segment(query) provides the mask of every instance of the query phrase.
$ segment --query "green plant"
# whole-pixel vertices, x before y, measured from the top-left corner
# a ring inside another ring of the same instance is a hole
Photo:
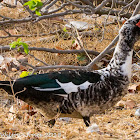
[[[30,10],[35,11],[36,15],[41,16],[41,13],[39,12],[40,8],[43,4],[41,1],[42,0],[31,0],[29,1],[23,4],[25,5],[22,6],[27,6],[28,5]]]
[[[13,48],[18,47],[18,49],[19,50],[21,49],[19,47],[22,46],[23,46],[24,50],[24,51],[27,55],[29,52],[28,45],[20,40],[22,39],[20,38],[18,38],[17,41],[15,41],[10,44],[10,48]]]
[[[75,40],[73,40],[72,43],[73,45],[75,42]]]
[[[20,78],[22,78],[30,75],[30,72],[24,71],[22,71],[21,75],[20,73]]]
[[[82,53],[77,55],[77,59],[80,61],[84,61],[86,59],[86,55]]]
[[[63,29],[64,32],[68,32],[68,31],[65,26]]]

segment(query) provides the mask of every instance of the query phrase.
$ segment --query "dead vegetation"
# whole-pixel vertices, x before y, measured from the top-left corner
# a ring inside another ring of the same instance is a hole
[[[96,123],[99,127],[100,133],[95,132],[88,134],[86,132],[86,128],[82,120],[72,119],[68,121],[57,120],[56,125],[52,128],[48,127],[47,123],[48,119],[43,117],[39,112],[36,113],[35,109],[33,110],[27,105],[8,96],[7,93],[1,90],[0,93],[0,138],[4,140],[5,138],[12,139],[22,139],[51,140],[60,139],[65,140],[81,140],[83,139],[88,140],[93,139],[97,140],[101,139],[107,140],[122,139],[140,139],[140,118],[134,115],[137,107],[140,107],[140,69],[134,69],[133,72],[132,82],[128,91],[128,94],[123,98],[121,103],[111,109],[106,111],[105,114],[98,114],[92,117],[91,123]],[[21,34],[26,36],[21,37],[24,42],[28,42],[30,47],[41,47],[62,50],[66,50],[77,49],[77,46],[73,46],[72,41],[76,39],[63,32],[65,26],[65,22],[59,21],[58,23],[59,18],[51,20],[43,20],[39,22],[34,24],[30,23],[24,23],[5,28],[14,35]],[[122,24],[111,24],[106,27],[103,41],[101,41],[102,37],[102,31],[103,27],[101,24],[105,19],[106,17],[97,18],[97,22],[94,18],[89,18],[89,16],[79,15],[75,15],[66,17],[74,20],[85,21],[90,24],[94,24],[97,26],[89,31],[95,32],[95,36],[84,36],[82,39],[85,44],[85,49],[90,50],[98,51],[99,52],[103,51],[106,46],[109,45],[114,38],[117,34]],[[43,61],[49,65],[73,65],[77,66],[84,65],[88,64],[90,61],[87,57],[81,61],[78,60],[78,54],[66,54],[52,53],[36,51],[30,51],[30,55],[25,55],[23,51],[22,54],[28,58],[28,63],[34,66],[44,66],[41,62],[35,59],[35,57]],[[0,80],[5,80],[11,78],[17,79],[21,73],[22,69],[15,71],[9,71],[7,76],[0,74]],[[95,65],[93,69],[99,69],[105,67],[108,63],[112,56],[108,54],[99,62]],[[134,55],[133,63],[137,64],[140,63],[139,50],[140,42],[137,42],[135,46],[135,52],[138,53]],[[9,38],[4,38],[0,39],[0,44],[3,46],[8,45],[12,42],[18,39],[14,37]],[[9,52],[3,52],[2,55],[16,57],[20,53],[14,50]],[[13,10],[13,13],[10,13],[12,17],[19,16],[21,17],[25,14],[22,10],[20,14],[16,14]],[[0,13],[5,15],[9,14],[6,9],[2,9]],[[26,66],[28,71],[32,71],[31,67]],[[92,59],[96,56],[93,55],[89,55]],[[1,36],[6,33],[0,32]],[[45,71],[39,71],[39,73],[43,73]],[[67,32],[71,32],[70,28]],[[29,37],[25,35],[32,35]],[[53,34],[47,34],[51,32]],[[30,56],[34,54],[34,57]],[[51,70],[47,70],[48,73]],[[109,19],[110,21],[113,19]]]

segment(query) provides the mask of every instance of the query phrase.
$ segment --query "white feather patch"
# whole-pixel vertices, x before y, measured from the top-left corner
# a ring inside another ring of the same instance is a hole
[[[78,90],[78,86],[74,84],[72,82],[64,83],[59,82],[56,78],[56,82],[60,85],[62,89],[64,89],[65,92],[69,94],[69,93],[73,92],[77,92]]]
[[[93,84],[87,81],[79,85],[76,85],[71,82],[65,83],[63,83],[59,82],[56,78],[56,82],[61,86],[58,88],[48,88],[34,87],[33,88],[40,91],[53,91],[57,90],[62,89],[68,94],[72,92],[78,92],[78,87],[81,89],[87,89],[89,85]]]
[[[126,59],[125,63],[123,64],[121,69],[122,69],[124,75],[127,75],[130,81],[131,77],[132,65],[132,58],[133,50],[129,52],[129,54]]]
[[[89,85],[93,84],[87,81],[84,83],[79,85],[78,87],[80,87],[80,89],[87,89]]]
[[[62,88],[62,90],[63,88],[65,92],[69,94],[69,93],[74,92],[78,92],[78,87],[81,89],[87,89],[89,85],[93,84],[87,81],[79,85],[76,85],[71,82],[66,83],[62,83],[57,80],[56,81]]]
[[[35,89],[41,91],[53,91],[58,90],[63,88],[59,87],[61,88],[44,88],[36,87],[32,87]]]

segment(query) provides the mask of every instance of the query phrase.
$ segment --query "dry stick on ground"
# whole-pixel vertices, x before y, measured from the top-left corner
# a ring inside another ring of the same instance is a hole
[[[23,34],[15,35],[10,34],[9,36],[9,34],[6,36],[0,36],[0,38],[16,37],[31,37],[35,36],[33,37],[40,36],[46,36],[51,34],[52,35],[57,35],[57,32],[59,35],[62,31],[62,29],[58,29],[57,31],[46,33],[38,34],[26,35],[28,34],[24,35]],[[80,37],[82,34],[83,37],[88,36],[95,36],[96,33],[100,33],[101,32],[97,30],[97,31],[92,32],[94,31],[85,31],[79,32]],[[54,38],[55,40],[56,36],[51,36],[49,37],[40,38],[39,41],[48,40],[46,39],[50,40],[51,37],[51,39]],[[71,32],[67,32],[67,34],[71,37],[73,37],[73,34]],[[27,43],[31,42],[33,41],[29,41]],[[36,41],[35,39],[34,41]]]
[[[77,39],[78,43],[80,46],[84,51],[87,56],[90,60],[91,61],[93,60],[91,58],[84,47],[84,42],[82,43],[78,32],[76,28],[74,28],[77,35],[76,41]],[[74,27],[74,26],[73,25],[73,27]],[[82,46],[82,44],[83,44],[83,45]]]
[[[33,55],[29,53],[28,54],[36,60],[44,64],[44,65],[48,66],[48,64],[37,58]]]
[[[87,56],[90,60],[91,62],[92,60],[91,58],[84,47],[84,42],[81,42],[81,38],[83,37],[80,38],[78,31],[75,26],[74,27],[71,23],[72,30],[73,28],[75,33],[74,36],[77,41],[79,45],[84,51]]]

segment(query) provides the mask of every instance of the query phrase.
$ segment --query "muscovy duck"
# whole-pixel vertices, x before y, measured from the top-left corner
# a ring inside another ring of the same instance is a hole
[[[130,19],[124,23],[119,32],[119,40],[118,42],[112,58],[110,62],[106,68],[99,70],[94,71],[76,70],[67,70],[61,71],[42,74],[28,76],[24,78],[17,79],[16,81],[12,81],[13,87],[11,88],[9,81],[0,81],[0,88],[3,88],[9,94],[13,95],[13,90],[16,97],[26,102],[30,105],[36,108],[42,115],[43,115],[53,119],[50,120],[50,124],[53,125],[55,124],[55,118],[59,112],[59,117],[63,117],[82,118],[87,126],[91,125],[90,124],[90,118],[93,114],[102,113],[107,109],[111,107],[124,96],[131,77],[131,69],[133,48],[134,44],[140,35],[140,14],[130,18]]]

